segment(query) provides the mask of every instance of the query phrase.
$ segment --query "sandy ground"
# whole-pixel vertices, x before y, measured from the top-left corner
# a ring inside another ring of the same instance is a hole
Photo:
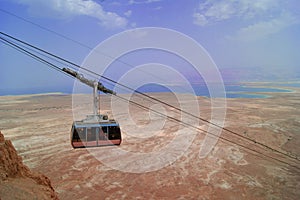
[[[129,106],[130,119],[135,123],[128,121],[127,108],[120,106],[119,110],[124,110],[113,117],[119,119],[123,135],[123,143],[118,147],[103,147],[88,149],[72,149],[70,142],[70,130],[73,119],[72,108],[72,96],[68,95],[51,94],[47,95],[5,96],[0,97],[0,128],[5,137],[11,140],[25,164],[34,170],[42,173],[49,177],[60,199],[300,199],[300,162],[264,148],[252,142],[238,138],[224,130],[221,136],[231,141],[253,149],[270,157],[264,156],[220,139],[206,158],[199,159],[199,150],[206,134],[198,130],[191,138],[192,128],[188,129],[171,120],[166,120],[161,124],[163,118],[152,114],[149,118],[149,113],[133,106]],[[263,99],[227,99],[227,111],[225,127],[238,133],[290,155],[300,155],[300,90],[296,92],[272,94],[274,97]],[[201,112],[201,117],[209,120],[211,116],[209,98],[197,97]],[[179,106],[173,94],[151,94],[174,105]],[[111,116],[110,97],[102,97],[101,110]],[[135,97],[131,98],[154,109],[162,107]],[[162,111],[176,118],[182,117],[172,109],[165,107]],[[192,124],[206,131],[208,126],[204,123],[195,124],[193,120]],[[75,105],[73,109],[84,110],[85,104]],[[144,155],[143,162],[135,161],[137,155]],[[151,171],[156,166],[167,161],[159,170]],[[163,126],[159,130],[151,131],[151,127]],[[167,155],[163,155],[166,147],[170,147]],[[281,160],[286,163],[279,162],[269,157]],[[137,134],[141,127],[144,131]],[[188,144],[186,149],[179,148]],[[187,100],[182,104],[189,105]],[[131,154],[121,153],[119,152],[130,152]],[[176,157],[173,161],[167,159]],[[129,169],[133,172],[123,172]],[[142,172],[146,169],[151,172]]]

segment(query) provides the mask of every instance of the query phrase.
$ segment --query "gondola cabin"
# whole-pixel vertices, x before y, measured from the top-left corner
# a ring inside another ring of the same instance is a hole
[[[114,120],[109,120],[106,115],[98,115],[96,116],[88,116],[87,119],[80,121],[75,121],[72,126],[71,133],[71,145],[75,148],[88,147],[92,147],[112,145],[121,145],[121,131],[118,123]]]

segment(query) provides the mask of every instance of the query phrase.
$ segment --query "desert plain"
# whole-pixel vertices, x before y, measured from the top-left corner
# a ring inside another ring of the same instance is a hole
[[[208,124],[202,121],[195,125],[205,131],[197,130],[186,149],[175,148],[168,156],[177,158],[169,162],[154,158],[152,152],[164,153],[164,148],[173,141],[179,134],[182,138],[176,145],[186,145],[184,134],[189,138],[190,134],[188,130],[195,133],[195,129],[183,126],[176,121],[153,115],[148,111],[132,105],[122,108],[116,115],[112,112],[111,101],[115,101],[118,106],[118,100],[102,95],[100,108],[101,112],[119,120],[122,132],[122,142],[120,146],[113,146],[73,149],[70,143],[70,132],[75,110],[80,108],[84,113],[85,103],[74,105],[71,94],[46,94],[11,96],[0,96],[0,129],[6,139],[10,139],[24,162],[31,170],[42,173],[48,177],[60,199],[195,199],[300,199],[300,193],[300,116],[300,90],[293,87],[291,92],[269,94],[269,98],[242,98],[226,99],[226,115],[224,127],[243,136],[242,138],[224,130],[220,133],[223,139],[219,138],[212,150],[205,158],[199,158],[199,150],[207,134]],[[198,104],[201,111],[201,118],[209,121],[211,117],[211,106],[210,99],[205,97],[197,97]],[[149,95],[176,106],[180,106],[175,95],[170,93],[151,93]],[[152,102],[143,100],[133,95],[131,99],[151,108],[162,108]],[[163,113],[179,119],[182,115],[177,113],[171,108],[164,106]],[[137,155],[144,155],[145,162],[135,161]],[[181,104],[188,106],[190,102],[182,100]],[[151,131],[157,122],[159,130]],[[137,127],[145,132],[136,133]],[[114,153],[118,150],[131,153]],[[271,148],[263,147],[256,143],[261,143]],[[161,162],[166,164],[162,164],[159,169],[155,169]],[[168,159],[162,155],[161,159]],[[131,120],[127,120],[129,114]]]

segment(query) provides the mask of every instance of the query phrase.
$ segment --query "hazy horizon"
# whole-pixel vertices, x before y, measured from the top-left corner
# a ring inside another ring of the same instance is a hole
[[[258,0],[252,1],[244,0],[224,1],[180,1],[158,0],[105,1],[79,0],[68,1],[2,0],[0,4],[0,21],[1,31],[32,44],[80,65],[84,63],[93,48],[115,35],[127,30],[146,27],[159,27],[173,30],[185,35],[203,47],[220,71],[224,82],[273,81],[295,81],[300,80],[299,36],[300,32],[299,2],[295,0],[288,1],[276,0]],[[65,89],[69,90],[73,85],[73,80],[19,52],[2,43],[0,47],[0,64],[1,68],[0,79],[0,91],[9,90],[19,90],[41,88],[61,91]],[[122,61],[113,63],[115,67],[107,71],[108,77],[116,81],[134,67],[152,62],[164,64],[176,70],[187,78],[189,82],[201,82],[201,76],[181,60],[161,52],[133,50],[129,55],[114,58]],[[110,48],[120,49],[125,44],[119,43]],[[107,49],[101,49],[101,55],[108,53]],[[161,75],[161,71],[152,72]],[[163,75],[167,80],[169,75]],[[142,76],[135,79],[143,79]],[[130,67],[123,63],[127,63]]]

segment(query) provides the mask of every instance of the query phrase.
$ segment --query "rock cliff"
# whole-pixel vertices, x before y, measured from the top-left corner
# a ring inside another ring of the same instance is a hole
[[[11,141],[5,139],[3,135],[0,130],[0,200],[11,199],[58,199],[57,195],[52,186],[49,178],[42,174],[30,171],[30,170],[27,166],[23,164],[22,159],[18,154]]]

